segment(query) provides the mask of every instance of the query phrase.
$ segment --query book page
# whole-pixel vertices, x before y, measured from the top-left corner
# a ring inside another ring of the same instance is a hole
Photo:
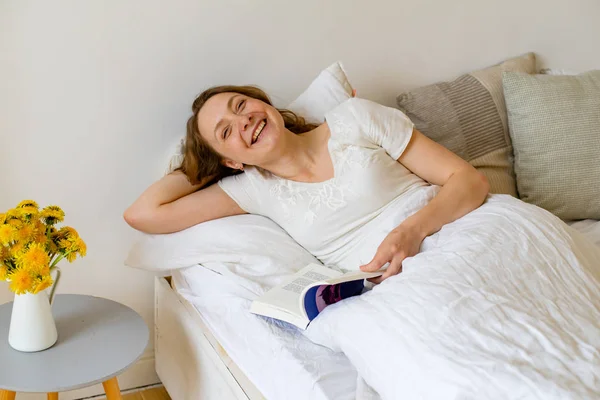
[[[305,277],[300,277],[293,280],[293,281],[282,287],[282,290],[286,290],[301,294],[305,287],[315,282],[314,281],[314,280],[303,278]],[[327,279],[327,277],[324,278]]]
[[[258,302],[294,313],[300,316],[305,314],[300,306],[300,297],[304,290],[311,285],[342,275],[341,272],[315,264],[310,264],[297,272],[290,280],[283,284],[272,289],[256,300]]]

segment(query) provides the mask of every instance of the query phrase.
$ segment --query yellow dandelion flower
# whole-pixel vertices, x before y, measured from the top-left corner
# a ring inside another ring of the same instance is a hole
[[[50,276],[50,268],[49,264],[47,264],[33,271],[36,275],[43,277],[44,276]]]
[[[9,253],[12,258],[18,258],[25,250],[25,245],[23,242],[19,242],[10,247]]]
[[[34,226],[30,224],[24,224],[16,233],[16,239],[19,241],[28,241],[35,236],[36,232],[37,233]]]
[[[38,209],[34,207],[29,206],[25,206],[27,207],[20,208],[21,218],[23,218],[29,221],[33,218],[37,217],[38,213]]]
[[[51,286],[53,282],[51,276],[47,275],[48,276],[44,276],[40,279],[38,279],[34,282],[33,287],[32,293],[35,294],[39,293],[39,292],[44,290]]]
[[[61,207],[60,207],[56,205],[51,205],[44,208],[46,209],[56,211],[61,213],[64,214],[64,212]]]
[[[44,246],[36,243],[30,245],[28,249],[20,254],[17,258],[17,266],[24,268],[28,268],[37,273],[41,271],[50,264],[50,258],[46,251]]]
[[[78,236],[71,236],[66,239],[60,239],[58,245],[60,250],[65,256],[69,262],[73,262],[77,256],[84,257],[87,252],[87,246],[85,242]]]
[[[85,242],[80,238],[78,238],[77,243],[78,252],[80,256],[81,257],[85,257],[87,252],[87,246]]]
[[[8,275],[8,267],[2,264],[0,264],[0,281],[4,281],[7,279]]]
[[[62,238],[66,238],[72,240],[74,240],[79,237],[79,235],[77,231],[73,228],[69,226],[63,226],[58,232],[58,233]]]
[[[5,222],[6,214],[4,213],[0,213],[0,224],[4,224]]]
[[[77,252],[73,251],[72,252],[68,252],[65,256],[69,263],[71,263],[75,260],[77,256]]]
[[[37,220],[33,222],[32,222],[35,232],[34,236],[32,237],[32,241],[42,244],[46,243],[48,239],[46,233],[46,227],[41,221]],[[50,231],[55,230],[52,226],[50,230]]]
[[[46,245],[47,241],[47,237],[43,234],[40,234],[36,232],[36,234],[31,237],[31,242],[39,244]]]
[[[23,225],[23,223],[21,220],[17,219],[12,219],[6,223],[16,229],[20,229]]]
[[[54,225],[64,220],[65,213],[60,207],[52,205],[46,207],[41,211],[40,216],[44,221],[45,225]]]
[[[8,276],[11,281],[10,288],[14,293],[19,294],[23,294],[31,291],[34,280],[30,272],[26,269],[18,268]]]
[[[1,225],[0,226],[0,244],[3,245],[7,245],[14,240],[15,232],[14,227],[8,224],[3,224]]]
[[[37,203],[35,201],[31,200],[23,200],[18,204],[16,208],[34,207],[37,210],[39,207]]]
[[[10,254],[9,248],[7,246],[1,245],[0,246],[0,263],[2,263]]]
[[[58,250],[60,250],[60,246],[59,244],[62,239],[63,241],[62,237],[59,236],[58,232],[55,232],[51,234],[48,239],[49,239],[48,243],[53,243],[54,247]]]
[[[57,245],[51,240],[50,240],[45,243],[46,247],[47,250],[49,254],[55,254],[59,252],[59,249]]]
[[[65,251],[69,251],[71,248],[72,244],[69,240],[65,239],[60,239],[58,242],[58,246],[59,250],[65,252]]]
[[[22,215],[20,210],[18,209],[11,209],[7,211],[5,215],[5,221],[8,222],[14,219],[20,219]]]

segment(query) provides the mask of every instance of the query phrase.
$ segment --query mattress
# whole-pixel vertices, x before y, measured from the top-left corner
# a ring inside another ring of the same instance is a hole
[[[179,293],[194,305],[207,325],[230,357],[266,398],[311,399],[363,399],[371,396],[376,397],[358,376],[355,369],[345,355],[312,343],[297,329],[279,321],[260,318],[249,313],[250,300],[236,295],[241,289],[222,276],[201,266],[196,266],[172,272],[174,285]],[[567,223],[572,227],[600,246],[600,221],[587,220]]]

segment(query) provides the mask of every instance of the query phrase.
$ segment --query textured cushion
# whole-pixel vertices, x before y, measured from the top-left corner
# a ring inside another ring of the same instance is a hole
[[[417,129],[430,138],[443,145],[469,162],[488,178],[491,188],[491,192],[517,195],[512,160],[512,149],[509,136],[506,111],[502,87],[502,72],[507,71],[516,71],[530,74],[535,73],[536,62],[533,52],[506,61],[495,66],[463,75],[451,82],[443,82],[419,88],[397,96],[397,106],[410,117]]]
[[[600,70],[574,76],[530,75],[515,73],[504,73],[503,82],[511,137],[514,149],[517,185],[521,199],[544,208],[565,220],[582,219],[600,219]]]

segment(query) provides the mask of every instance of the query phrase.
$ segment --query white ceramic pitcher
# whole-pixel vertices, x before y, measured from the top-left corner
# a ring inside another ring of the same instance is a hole
[[[34,352],[44,350],[52,346],[56,343],[58,336],[56,327],[51,308],[51,302],[53,299],[49,297],[45,290],[35,294],[26,293],[26,294],[15,295],[12,311],[8,340],[11,347],[18,351],[27,352]]]

